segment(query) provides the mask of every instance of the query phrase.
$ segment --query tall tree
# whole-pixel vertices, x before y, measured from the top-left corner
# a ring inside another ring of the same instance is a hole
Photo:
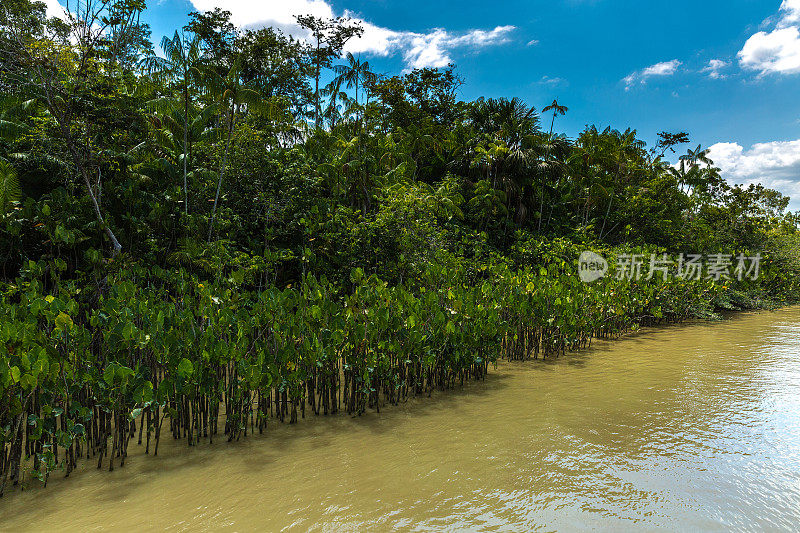
[[[317,17],[312,15],[301,15],[296,17],[297,23],[311,33],[312,41],[311,54],[312,74],[314,81],[314,121],[316,130],[321,127],[322,115],[322,109],[320,81],[322,70],[331,66],[333,59],[340,55],[346,43],[352,38],[362,36],[363,28],[360,22],[344,17],[338,17],[329,19]]]
[[[359,102],[359,89],[366,90],[367,87],[376,80],[376,76],[370,69],[369,61],[363,61],[359,58],[354,57],[352,53],[347,52],[344,65],[336,65],[332,68],[337,75],[331,83],[336,89],[336,93],[343,85],[349,89],[354,89],[354,100],[357,106]]]
[[[180,34],[176,31],[172,39],[165,36],[162,40],[161,46],[165,57],[151,56],[147,58],[147,66],[152,76],[159,82],[174,84],[180,95],[178,106],[182,109],[183,123],[183,156],[182,160],[183,172],[184,213],[188,215],[188,185],[187,180],[189,161],[188,140],[190,108],[192,104],[191,88],[194,80],[198,79],[199,73],[198,67],[200,58],[199,38],[195,36],[190,38]],[[158,99],[152,103],[153,107],[163,112],[176,105],[175,98],[168,97]]]
[[[231,12],[217,8],[204,12],[193,12],[189,13],[190,22],[184,26],[183,30],[196,36],[206,66],[214,66],[220,74],[224,74],[232,65],[240,53],[236,44],[240,33],[230,20]]]
[[[243,82],[256,89],[266,98],[279,97],[286,100],[291,110],[299,116],[304,106],[309,104],[312,97],[308,80],[311,74],[309,59],[309,45],[284,34],[277,28],[261,28],[257,30],[247,30],[242,33],[237,41],[238,55],[241,66],[241,75]]]
[[[235,62],[226,75],[222,76],[213,69],[206,69],[207,84],[219,107],[222,112],[222,116],[225,121],[223,134],[224,140],[224,147],[218,175],[218,180],[208,231],[208,241],[211,241],[214,223],[223,181],[226,173],[231,142],[237,116],[244,105],[251,110],[263,102],[262,96],[257,92],[244,85],[241,80],[239,63]]]
[[[675,154],[675,148],[677,145],[684,144],[689,142],[688,134],[684,132],[673,133],[665,131],[662,131],[657,134],[657,141],[655,146],[651,150],[653,155],[658,158],[663,158],[667,151]]]
[[[98,145],[125,122],[129,128],[136,119],[129,115],[127,89],[121,85],[124,75],[130,74],[127,61],[119,61],[131,53],[129,33],[138,22],[137,12],[144,8],[144,3],[136,0],[79,0],[68,13],[66,24],[46,24],[35,33],[27,26],[30,17],[5,17],[4,46],[11,47],[2,56],[15,58],[4,66],[4,74],[15,86],[17,92],[37,101],[55,122],[57,133],[64,144],[72,164],[83,180],[98,223],[110,241],[113,255],[119,253],[123,248],[104,216],[99,197],[102,186],[103,160],[105,152]]]
[[[552,135],[554,127],[555,118],[559,115],[564,116],[568,110],[568,107],[559,105],[557,99],[554,99],[552,103],[544,108],[542,111],[544,113],[553,112],[553,116],[551,122],[550,134]]]

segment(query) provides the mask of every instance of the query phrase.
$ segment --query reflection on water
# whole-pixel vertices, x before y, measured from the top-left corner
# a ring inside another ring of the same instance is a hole
[[[354,530],[480,530],[497,531],[599,529],[673,530],[678,529],[796,529],[800,517],[800,308],[740,315],[722,323],[686,325],[653,330],[549,362],[501,364],[485,382],[360,417],[320,417],[291,426],[272,425],[268,434],[238,443],[217,443],[186,450],[185,443],[162,445],[159,458],[145,457],[134,451],[126,466],[111,473],[84,468],[68,480],[53,480],[47,488],[12,494],[0,502],[0,529],[92,530],[107,529]]]

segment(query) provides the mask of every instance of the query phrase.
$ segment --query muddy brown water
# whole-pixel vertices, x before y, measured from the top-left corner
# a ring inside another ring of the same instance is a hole
[[[134,445],[126,466],[111,473],[86,466],[65,481],[57,472],[46,489],[32,485],[0,499],[0,530],[91,531],[95,530],[244,531],[316,530],[320,531],[453,530],[509,531],[548,530],[795,530],[800,527],[800,307],[771,312],[740,314],[724,321],[650,329],[614,342],[600,342],[588,350],[547,362],[503,363],[483,382],[358,417],[311,417],[293,426],[272,424],[266,434],[230,444],[223,441],[188,449],[183,442],[163,442],[158,457],[147,457]]]

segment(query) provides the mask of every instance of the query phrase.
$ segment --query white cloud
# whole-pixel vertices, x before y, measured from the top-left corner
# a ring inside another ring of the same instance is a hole
[[[794,210],[800,209],[800,140],[794,141],[779,141],[756,144],[746,151],[739,143],[723,142],[715,144],[709,148],[709,157],[722,171],[722,175],[732,184],[741,184],[746,185],[760,183],[767,187],[774,189],[792,198],[790,208]]]
[[[720,71],[729,65],[729,63],[723,60],[713,59],[709,61],[707,66],[703,68],[701,72],[708,72],[708,77],[714,79],[724,79],[725,77]]]
[[[545,75],[536,83],[541,85],[558,86],[563,84],[568,85],[567,81],[565,79],[558,77],[550,77]]]
[[[783,0],[780,8],[782,17],[778,24],[780,26],[786,26],[794,24],[800,24],[800,0]]]
[[[191,0],[191,2],[198,11],[210,11],[217,7],[231,12],[231,21],[236,25],[241,27],[260,26],[270,24],[280,27],[295,26],[294,16],[309,14],[319,17],[330,18],[334,16],[332,6],[324,0]]]
[[[351,39],[346,45],[346,51],[353,53],[365,53],[383,56],[389,55],[389,53],[396,49],[397,44],[402,37],[402,33],[378,26],[365,21],[360,21],[364,31],[361,37],[357,39]],[[292,32],[295,36],[299,36],[297,32]]]
[[[455,46],[471,46],[480,47],[498,44],[505,44],[510,41],[509,34],[516,28],[512,25],[496,26],[493,30],[487,31],[478,29],[470,31],[463,35],[458,37],[454,37],[452,41]]]
[[[788,74],[800,72],[800,30],[796,27],[791,26],[785,28],[777,29],[771,32],[759,32],[750,37],[738,54],[740,65],[745,69],[759,71],[761,75],[773,73]]]
[[[800,0],[783,0],[781,5],[777,23],[772,31],[760,31],[750,37],[738,54],[739,62],[742,67],[749,70],[758,71],[760,75],[775,74],[791,74],[800,72],[800,7]]]
[[[461,35],[455,35],[443,29],[436,29],[429,33],[425,34],[410,32],[403,32],[399,34],[395,44],[397,48],[401,50],[406,64],[410,68],[435,67],[443,67],[452,62],[449,52],[453,49],[467,47],[476,48],[507,43],[509,39],[509,33],[516,29],[512,26],[499,26],[490,31],[474,30]]]
[[[635,71],[621,80],[626,84],[625,91],[630,90],[637,82],[644,85],[649,78],[656,77],[664,77],[674,75],[682,63],[678,59],[657,63],[646,68],[640,71]]]
[[[345,51],[385,56],[392,54],[401,54],[408,68],[442,67],[452,62],[450,53],[457,48],[480,48],[508,43],[515,26],[498,26],[491,30],[477,29],[457,34],[440,28],[424,33],[394,30],[375,25],[358,17],[346,10],[343,15],[360,21],[365,31],[360,38],[350,40],[345,47]],[[231,20],[235,25],[247,28],[273,26],[299,38],[307,38],[307,33],[295,23],[295,15],[312,14],[319,17],[330,18],[337,15],[329,2],[325,0],[190,0],[198,11],[207,11],[219,7],[231,12]]]
[[[56,0],[39,0],[44,2],[46,6],[46,15],[49,19],[54,17],[64,20],[68,19],[65,8]]]
[[[403,56],[406,63],[410,68],[433,67],[441,67],[445,66],[450,62],[450,58],[446,50],[446,44],[449,38],[447,32],[441,29],[437,29],[428,34],[411,34],[405,36],[406,44],[404,47]]]
[[[670,61],[658,63],[647,68],[642,71],[642,77],[647,78],[653,76],[668,76],[674,74],[679,66],[681,65],[681,62],[677,60],[672,60]]]

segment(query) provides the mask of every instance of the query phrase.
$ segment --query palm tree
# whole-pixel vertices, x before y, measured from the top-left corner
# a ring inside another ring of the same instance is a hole
[[[556,98],[552,103],[544,108],[541,112],[546,113],[553,110],[553,117],[551,123],[550,134],[552,135],[555,120],[557,115],[561,115],[564,116],[568,110],[568,107],[559,105]]]
[[[346,65],[337,65],[332,68],[337,75],[332,83],[337,89],[336,93],[344,85],[347,89],[354,88],[355,91],[354,96],[355,104],[358,105],[359,95],[359,87],[365,88],[376,79],[376,75],[370,70],[369,62],[355,58],[352,53],[348,52],[346,56]]]
[[[322,70],[329,67],[332,60],[340,55],[345,45],[351,38],[360,37],[363,33],[363,28],[360,22],[344,17],[339,17],[328,19],[317,17],[313,15],[294,16],[299,26],[308,30],[313,40],[310,49],[310,57],[314,82],[314,102],[315,106],[314,121],[315,131],[320,129],[322,119],[321,90],[319,86]]]
[[[323,96],[330,96],[330,100],[324,112],[324,117],[329,123],[332,128],[347,115],[347,110],[352,108],[353,104],[346,92],[342,91],[332,82],[320,91]],[[344,106],[345,112],[340,111],[337,101],[341,101]]]
[[[530,181],[532,176],[540,175],[539,168],[542,156],[537,139],[539,135],[539,117],[535,109],[518,98],[485,99],[480,97],[470,109],[469,117],[473,127],[479,135],[477,136],[478,144],[472,150],[470,167],[478,171],[491,189],[502,194],[504,205],[504,211],[515,224],[522,226],[527,220],[536,202],[532,197],[535,188]]]
[[[575,206],[583,226],[588,226],[590,221],[590,208],[595,200],[592,196],[593,189],[603,188],[597,181],[598,167],[595,160],[596,148],[600,143],[600,133],[594,125],[581,132],[574,144],[574,149],[569,159],[571,166],[570,174],[574,177],[576,191],[580,197],[576,199]]]
[[[481,97],[475,103],[471,111],[471,119],[474,126],[481,132],[498,137],[511,149],[518,149],[525,138],[539,130],[539,117],[534,108],[527,105],[520,99],[515,97],[511,99],[502,98],[496,99],[485,99]]]
[[[699,144],[694,150],[688,149],[686,154],[679,157],[679,163],[677,168],[670,166],[670,172],[677,180],[680,186],[680,191],[692,196],[698,188],[705,188],[719,186],[722,180],[719,175],[720,170],[713,166],[713,161],[708,157],[709,149],[703,150]]]
[[[192,105],[190,109],[188,130],[185,129],[184,116],[180,109],[174,109],[168,114],[151,117],[154,127],[152,131],[154,159],[147,158],[136,166],[136,171],[143,175],[151,177],[166,175],[171,178],[180,174],[185,155],[181,139],[188,140],[190,154],[192,144],[205,140],[210,140],[215,131],[208,126],[217,109],[215,105],[209,105],[202,109]],[[211,171],[200,169],[193,169],[188,172],[188,177],[194,180],[199,177],[211,175]]]
[[[644,142],[636,138],[636,131],[629,128],[625,132],[613,131],[608,127],[604,133],[607,141],[606,147],[612,163],[613,173],[613,179],[610,198],[599,236],[601,240],[604,235],[606,225],[610,214],[611,208],[619,183],[625,174],[635,170],[640,152],[644,150]],[[614,231],[612,227],[609,232]]]
[[[679,161],[688,163],[689,166],[698,166],[702,164],[708,165],[712,164],[711,160],[708,157],[709,149],[702,150],[701,145],[698,145],[695,150],[688,149],[686,154],[679,157]]]
[[[231,141],[237,115],[243,107],[253,109],[260,106],[263,102],[261,94],[243,85],[240,74],[241,70],[240,63],[236,61],[224,77],[211,68],[205,70],[207,85],[210,91],[223,115],[227,117],[227,123],[225,127],[225,142],[222,160],[218,176],[218,180],[208,232],[208,240],[210,243],[222,184],[226,172]]]
[[[189,112],[191,103],[190,86],[193,80],[199,76],[198,66],[200,58],[200,39],[196,36],[188,40],[176,31],[172,39],[165,36],[162,40],[161,45],[166,57],[149,56],[145,61],[147,69],[156,80],[175,83],[181,94],[180,104],[183,109],[183,171],[184,211],[188,216],[188,188],[187,184],[188,166],[188,150]],[[151,108],[163,110],[170,107],[174,107],[177,103],[173,98],[161,98],[151,102]]]
[[[549,182],[553,183],[549,188],[554,194],[549,202],[549,211],[546,226],[550,225],[556,205],[564,200],[561,193],[563,180],[568,174],[566,162],[573,148],[572,143],[563,135],[550,135],[535,135],[535,142],[539,144],[537,152],[544,155],[538,166],[540,173],[549,178]],[[543,217],[545,190],[543,186],[540,207],[539,231],[541,231],[541,221]]]

